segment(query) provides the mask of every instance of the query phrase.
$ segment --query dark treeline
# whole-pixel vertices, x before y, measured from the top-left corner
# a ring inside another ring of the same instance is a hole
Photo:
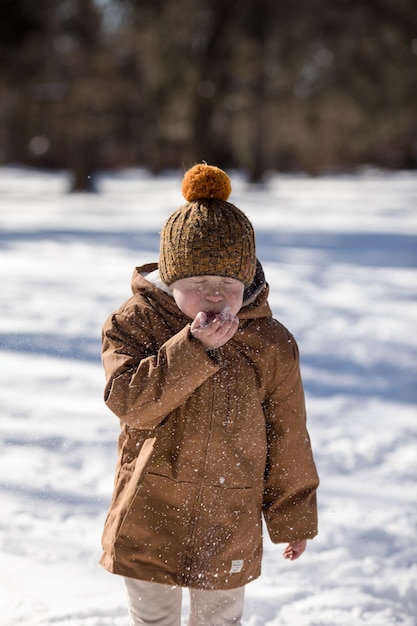
[[[252,181],[259,181],[268,170],[302,170],[315,174],[330,170],[350,169],[365,163],[388,168],[416,168],[417,150],[417,13],[414,0],[1,0],[0,6],[0,163],[19,163],[41,167],[68,169],[74,171],[74,188],[87,189],[96,170],[140,165],[157,172],[167,168],[183,168],[203,160],[225,167],[245,170]]]

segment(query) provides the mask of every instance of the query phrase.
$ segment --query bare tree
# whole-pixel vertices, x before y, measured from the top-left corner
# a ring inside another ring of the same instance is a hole
[[[273,0],[177,0],[171,3],[164,0],[71,0],[2,0],[0,10],[0,162],[12,161],[73,171],[73,190],[93,190],[96,170],[142,164],[157,173],[165,168],[185,167],[202,160],[246,171],[250,180],[259,181],[268,170],[298,168],[315,174],[331,168],[350,168],[366,162],[387,167],[416,167],[417,133],[415,119],[416,100],[417,20],[413,0],[323,0],[280,2]]]

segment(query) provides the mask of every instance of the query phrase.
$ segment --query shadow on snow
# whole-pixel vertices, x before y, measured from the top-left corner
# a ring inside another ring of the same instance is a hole
[[[60,358],[75,360],[80,360],[95,363],[100,363],[101,357],[101,342],[99,338],[83,337],[71,337],[50,333],[6,333],[0,334],[0,349],[13,352],[19,352],[47,357]]]
[[[270,233],[260,230],[257,234],[257,245],[261,260],[265,262],[283,262],[287,257],[288,249],[312,252],[320,252],[327,264],[334,264],[341,263],[369,267],[413,268],[417,266],[417,236],[405,234],[375,233],[358,233],[346,232],[342,233],[326,232],[298,232]]]
[[[15,243],[30,242],[52,241],[58,243],[85,243],[97,246],[113,247],[118,248],[137,251],[146,250],[154,250],[156,259],[159,248],[159,234],[157,231],[125,232],[119,232],[90,230],[62,230],[46,229],[44,230],[27,230],[5,231],[0,233],[0,248],[6,249]]]
[[[336,232],[289,232],[271,233],[258,228],[257,235],[257,246],[260,259],[265,262],[282,261],[289,249],[320,252],[329,257],[330,263],[341,263],[366,266],[397,267],[417,267],[417,237],[409,234]],[[64,243],[83,242],[131,250],[153,250],[157,258],[159,247],[159,234],[157,230],[124,232],[76,230],[51,230],[6,231],[0,234],[0,246],[4,248],[15,242],[29,241],[33,242],[46,240]]]

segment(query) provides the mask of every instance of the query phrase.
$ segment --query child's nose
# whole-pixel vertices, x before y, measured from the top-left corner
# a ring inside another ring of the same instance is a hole
[[[220,302],[223,298],[223,296],[218,288],[213,290],[210,290],[206,295],[206,299],[213,303]]]

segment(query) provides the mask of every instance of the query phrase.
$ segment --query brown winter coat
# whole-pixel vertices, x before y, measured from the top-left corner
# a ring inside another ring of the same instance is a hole
[[[111,572],[129,577],[168,584],[208,589],[225,589],[241,586],[259,576],[262,552],[262,512],[272,541],[284,542],[315,537],[317,530],[316,501],[317,475],[305,422],[305,409],[297,346],[293,337],[272,315],[267,301],[268,289],[266,285],[254,302],[242,308],[239,314],[240,324],[235,336],[214,355],[208,355],[202,344],[189,334],[190,321],[178,308],[173,298],[140,275],[155,269],[156,265],[148,265],[135,271],[132,286],[134,295],[106,321],[103,331],[103,361],[107,379],[105,403],[120,419],[119,457],[113,498],[104,529],[102,565]],[[143,480],[137,485],[139,468],[135,462],[144,439],[156,433],[156,444]]]

